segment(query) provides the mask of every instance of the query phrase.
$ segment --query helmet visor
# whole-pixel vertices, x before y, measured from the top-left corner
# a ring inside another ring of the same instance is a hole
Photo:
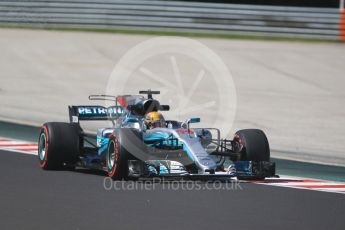
[[[150,123],[151,128],[154,128],[161,127],[161,122],[159,121],[154,121]]]

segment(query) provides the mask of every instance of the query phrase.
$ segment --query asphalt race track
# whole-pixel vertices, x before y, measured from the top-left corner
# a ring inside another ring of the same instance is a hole
[[[129,188],[130,183],[134,183],[138,188],[134,190],[120,189],[120,184],[114,189],[107,190],[103,185],[105,177],[101,174],[79,171],[44,171],[39,168],[36,156],[21,154],[0,150],[0,178],[1,184],[0,193],[1,197],[0,206],[1,229],[111,229],[241,229],[333,229],[344,229],[345,196],[341,194],[284,188],[247,183],[242,183],[227,190],[217,189],[211,189],[204,184],[192,190],[175,189],[176,187],[168,187],[169,183],[156,183],[147,190],[139,186],[144,182],[123,182],[124,188]]]

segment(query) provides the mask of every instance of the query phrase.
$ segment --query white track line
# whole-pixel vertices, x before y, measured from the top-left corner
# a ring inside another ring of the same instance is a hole
[[[16,152],[24,154],[33,155],[37,155],[38,148],[37,143],[28,142],[24,141],[10,139],[8,138],[4,138],[0,137],[0,149],[6,150],[7,151]]]
[[[286,176],[284,176],[280,178],[274,178],[266,180],[269,182],[262,181],[254,182],[252,183],[254,183],[272,186],[283,187],[298,189],[312,190],[315,191],[329,192],[336,193],[345,194],[345,183],[341,182],[338,182],[319,180],[302,178]]]

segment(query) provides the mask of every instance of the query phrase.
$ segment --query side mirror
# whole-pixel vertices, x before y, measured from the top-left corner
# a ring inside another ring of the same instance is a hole
[[[198,123],[202,120],[199,118],[192,118],[188,119],[185,123],[187,124],[187,129],[190,137],[193,137],[191,136],[190,125],[192,123]]]
[[[199,118],[190,118],[187,123],[200,123],[201,119]]]

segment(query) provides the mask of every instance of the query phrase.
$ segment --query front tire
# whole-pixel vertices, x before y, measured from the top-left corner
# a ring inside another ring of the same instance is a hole
[[[123,170],[125,162],[124,163],[123,157],[124,153],[121,152],[121,160],[120,157],[120,148],[118,138],[118,137],[114,135],[110,137],[110,141],[109,141],[107,153],[106,158],[107,168],[108,172],[108,176],[112,178],[114,180],[120,180],[125,176]]]
[[[245,160],[258,162],[263,161],[270,161],[270,151],[269,144],[267,138],[265,134],[262,130],[256,129],[243,129],[245,130],[240,130],[236,132],[234,139],[235,149],[236,152],[240,152],[241,154],[241,160]]]
[[[110,136],[110,138],[106,155],[106,163],[108,175],[110,177],[114,180],[120,180],[125,179],[125,180],[129,179],[128,176],[129,172],[128,165],[128,160],[137,160],[137,158],[132,155],[125,147],[134,144],[138,148],[143,149],[142,137],[141,133],[136,130],[128,128],[123,128],[121,129],[115,130],[114,134]],[[138,140],[133,140],[133,138],[138,138]]]
[[[79,152],[79,127],[75,124],[66,123],[58,122],[50,122],[42,125],[40,132],[38,143],[38,154],[39,164],[41,168],[47,170],[60,169],[66,164],[72,165],[76,163]]]

